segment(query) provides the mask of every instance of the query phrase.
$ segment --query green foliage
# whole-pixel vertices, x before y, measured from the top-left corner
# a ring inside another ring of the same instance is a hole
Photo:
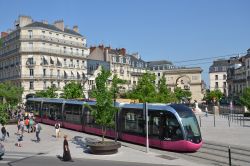
[[[94,89],[93,94],[96,99],[96,109],[90,109],[92,114],[95,119],[95,122],[100,125],[102,126],[103,139],[102,140],[104,143],[104,137],[106,133],[106,127],[112,127],[114,124],[114,116],[117,110],[113,105],[112,94],[112,90],[109,90],[108,85],[108,79],[111,75],[110,71],[107,71],[102,68],[101,72],[96,78],[96,89]]]
[[[250,88],[245,88],[241,97],[240,98],[240,103],[245,106],[246,106],[249,111],[250,109]]]
[[[18,104],[21,100],[22,95],[23,91],[23,88],[18,87],[11,84],[11,82],[3,82],[5,83],[0,83],[0,96],[4,101],[12,106],[14,106]]]
[[[216,89],[218,90],[212,90],[214,91],[207,92],[205,99],[211,101],[215,100],[217,102],[221,100],[223,96],[223,94],[220,90]]]
[[[57,88],[54,86],[50,87],[49,86],[47,90],[43,90],[38,92],[36,92],[35,96],[37,97],[52,98],[57,98],[58,96],[58,94],[56,92]]]
[[[159,81],[158,89],[157,102],[162,103],[167,103],[176,102],[177,99],[176,98],[174,93],[169,89],[168,88],[167,86],[165,77],[163,76]]]
[[[192,95],[192,93],[188,90],[184,90],[179,87],[176,87],[174,90],[174,92],[178,102],[180,102],[184,99],[190,99]]]
[[[0,48],[1,48],[3,43],[2,38],[0,38]]]
[[[118,98],[117,97],[117,93],[119,93],[119,88],[121,88],[117,85],[125,84],[126,82],[126,81],[119,78],[118,77],[116,73],[113,77],[112,82],[111,89],[114,99]]]
[[[128,96],[133,99],[139,99],[139,102],[150,102],[148,103],[156,102],[157,100],[156,98],[157,94],[154,82],[155,82],[155,78],[156,78],[154,74],[146,73],[144,73],[140,79],[139,78],[138,83],[136,87],[130,92],[129,91],[127,96]]]
[[[0,103],[0,124],[5,125],[7,122],[9,117],[7,111],[8,105],[6,104]]]
[[[73,81],[69,83],[64,86],[64,90],[63,95],[62,97],[68,99],[84,98],[85,98],[84,94],[83,93],[83,89],[84,89],[82,85],[79,83],[77,83]]]

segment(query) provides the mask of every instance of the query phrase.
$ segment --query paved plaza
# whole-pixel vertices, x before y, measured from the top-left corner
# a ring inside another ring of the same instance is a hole
[[[0,164],[23,165],[42,165],[46,162],[55,165],[71,165],[69,164],[78,165],[131,165],[163,165],[194,166],[209,165],[209,164],[192,161],[175,154],[177,153],[168,152],[163,155],[156,150],[152,150],[148,153],[144,152],[145,148],[137,145],[122,142],[122,146],[117,154],[111,155],[96,155],[90,154],[87,147],[86,148],[85,138],[91,138],[100,139],[100,137],[65,129],[62,129],[62,135],[67,134],[69,137],[69,141],[72,158],[74,159],[74,163],[65,163],[59,160],[57,156],[62,156],[63,150],[63,138],[55,139],[55,130],[53,126],[46,125],[42,124],[42,130],[40,135],[41,139],[41,143],[36,143],[35,133],[24,133],[24,140],[21,147],[14,146],[17,141],[17,136],[15,133],[17,129],[16,125],[7,125],[7,129],[11,136],[3,143],[6,149],[6,153],[2,160],[0,160]],[[211,114],[207,117],[201,114],[201,130],[204,142],[212,142],[219,144],[234,146],[242,146],[250,149],[249,143],[250,131],[250,127],[244,127],[234,122],[228,126],[228,120],[219,116],[215,116],[216,127],[214,127],[214,118]],[[36,161],[36,164],[32,163]]]

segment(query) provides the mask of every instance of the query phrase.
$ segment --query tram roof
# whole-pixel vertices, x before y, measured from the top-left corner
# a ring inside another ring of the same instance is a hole
[[[171,104],[153,103],[148,103],[147,105],[149,110],[163,110],[167,111],[176,112],[179,114],[183,112],[183,111],[187,111],[187,107],[186,109],[185,106],[181,104]],[[86,104],[90,105],[94,105],[97,103],[94,101],[87,101],[73,100],[67,99],[43,98],[29,98],[28,101],[35,101],[40,102],[42,101],[48,103],[57,103],[74,104],[81,105]],[[122,108],[126,108],[143,109],[144,105],[143,103],[120,103],[116,102],[116,106]]]

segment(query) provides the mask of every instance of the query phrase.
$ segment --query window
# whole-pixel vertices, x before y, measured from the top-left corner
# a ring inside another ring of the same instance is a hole
[[[43,89],[46,89],[47,88],[46,81],[42,82],[45,83],[43,85]]]
[[[64,61],[64,66],[67,66],[67,62],[65,58]]]
[[[57,76],[59,79],[60,75],[60,70],[57,70]]]
[[[30,37],[31,39],[33,35],[33,31],[32,30],[28,30],[29,39]]]
[[[218,80],[218,75],[215,75],[215,80]]]
[[[43,76],[46,76],[46,69],[43,69]]]
[[[143,134],[144,132],[144,125],[143,112],[139,110],[135,109],[125,109],[121,112],[124,112],[123,119],[123,131],[126,132],[130,133]]]
[[[225,79],[226,81],[227,77],[224,73],[223,78],[224,81]]]
[[[34,76],[34,69],[30,69],[30,76]]]
[[[226,82],[223,82],[223,87],[226,88]]]
[[[215,82],[215,88],[218,89],[219,85],[218,87],[218,82]]]
[[[160,77],[161,73],[158,73],[158,77]]]
[[[29,89],[32,89],[30,90],[34,89],[34,82],[32,81],[30,81],[30,85]]]

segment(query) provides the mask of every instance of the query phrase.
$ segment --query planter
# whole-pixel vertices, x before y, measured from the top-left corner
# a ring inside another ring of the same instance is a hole
[[[104,143],[100,142],[89,143],[88,146],[90,147],[91,153],[96,154],[103,155],[110,154],[114,154],[118,152],[118,147],[119,149],[121,147],[121,143],[112,141],[105,141]]]

